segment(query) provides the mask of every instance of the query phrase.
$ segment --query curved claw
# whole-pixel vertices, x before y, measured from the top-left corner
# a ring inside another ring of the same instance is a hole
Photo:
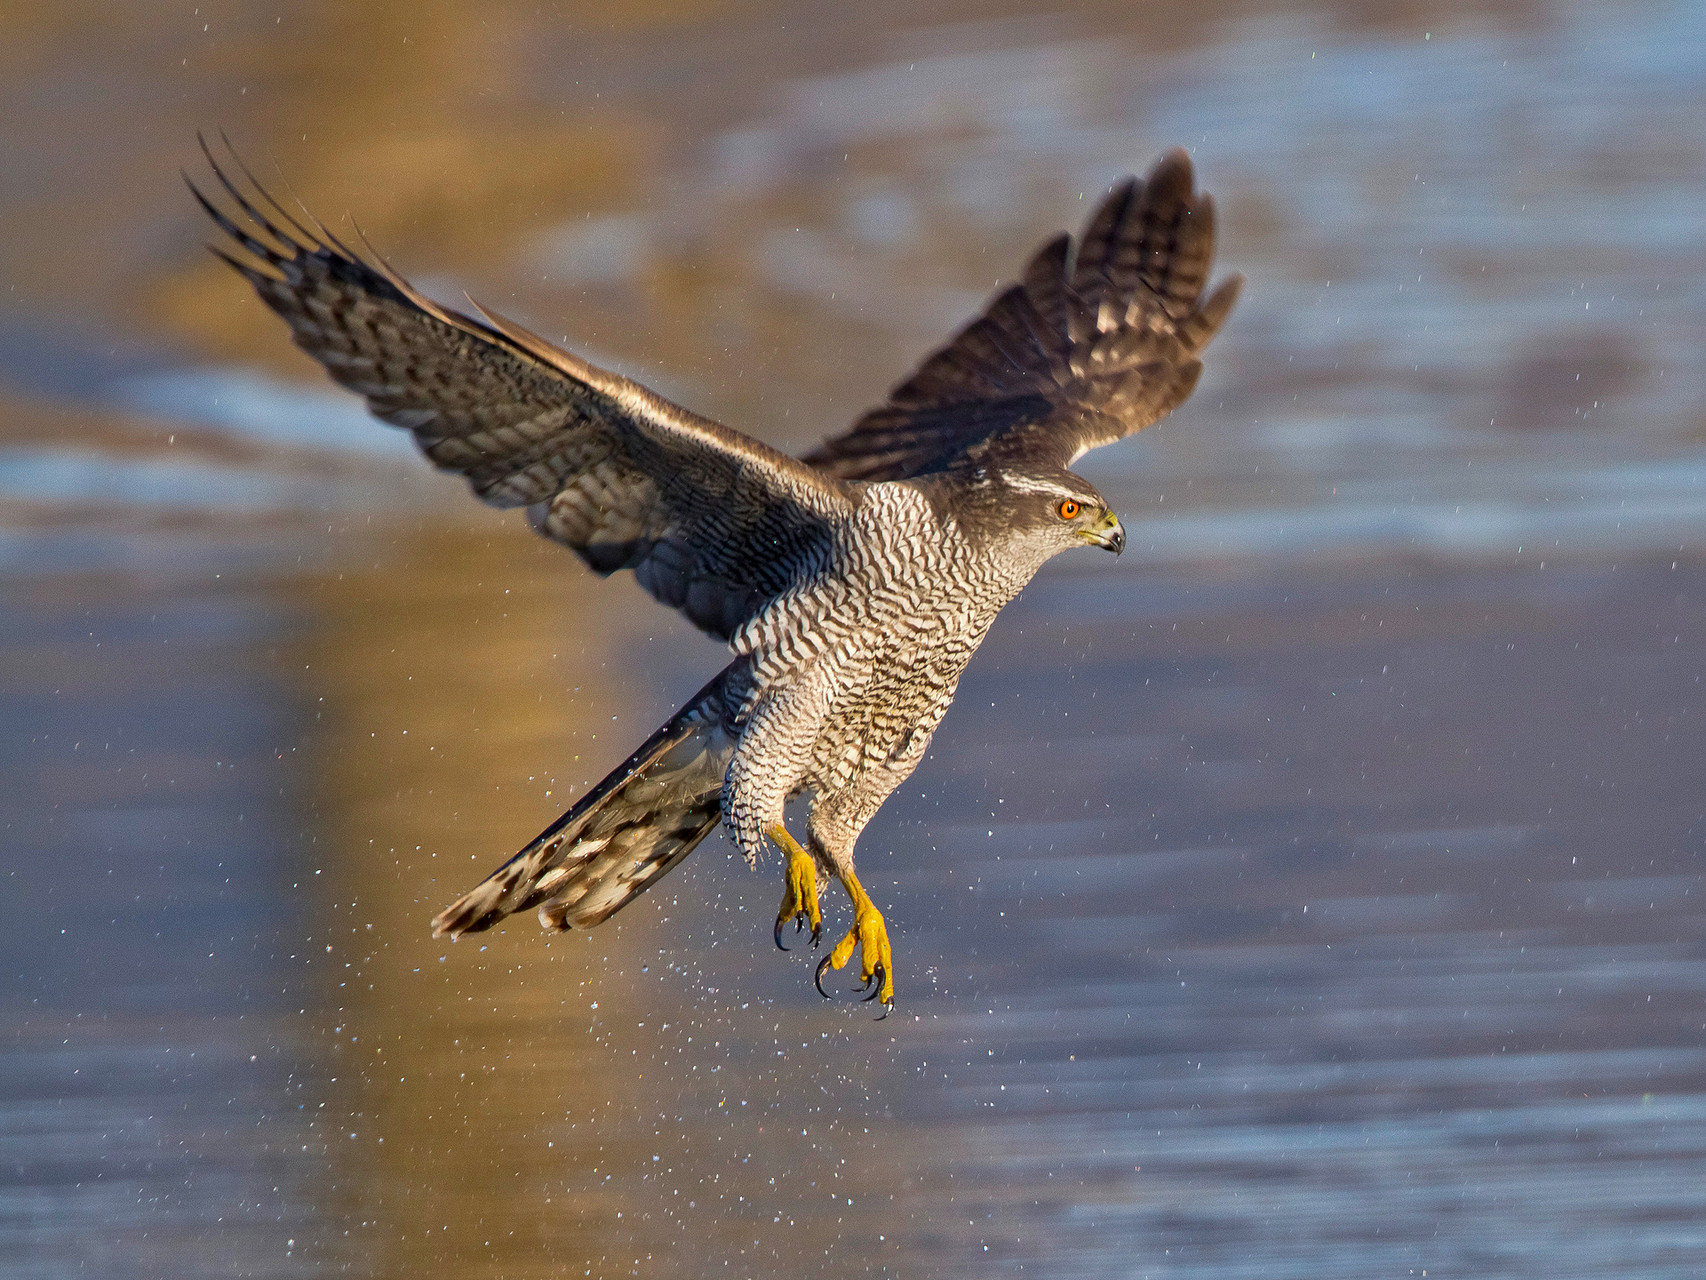
[[[864,990],[870,992],[861,997],[861,1002],[868,1003],[880,997],[885,983],[886,972],[882,965],[878,964],[870,977],[864,980],[860,987],[850,989],[854,995]],[[824,998],[834,1000],[834,995],[823,987],[822,980],[831,967],[834,958],[827,955],[817,964],[814,975],[814,985]],[[884,1000],[883,1011],[875,1020],[885,1019],[893,1008],[892,1000]]]
[[[870,989],[868,994],[863,996],[861,1002],[870,1002],[878,997],[882,991],[885,974],[883,966],[879,963],[875,967],[871,976],[867,978],[859,990]]]
[[[792,950],[783,943],[783,931],[789,917],[779,916],[775,923],[773,935],[776,946],[785,953]],[[803,911],[792,918],[795,926],[794,931],[796,935],[804,930],[808,921],[808,915]],[[821,922],[812,927],[809,944],[814,951],[821,943]]]

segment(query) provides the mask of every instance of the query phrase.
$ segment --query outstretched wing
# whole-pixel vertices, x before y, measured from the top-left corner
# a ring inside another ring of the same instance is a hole
[[[1190,159],[1176,149],[1160,159],[1146,180],[1128,179],[1110,192],[1075,245],[1066,233],[1047,243],[1031,260],[1020,283],[1000,294],[983,313],[891,393],[888,403],[867,413],[848,431],[823,443],[804,459],[826,473],[845,480],[895,480],[951,467],[965,460],[1008,451],[1067,465],[1090,449],[1113,442],[1159,420],[1188,397],[1201,373],[1200,355],[1230,311],[1243,280],[1235,275],[1203,298],[1214,252],[1214,213],[1210,196],[1194,191]]]
[[[408,429],[436,466],[465,475],[479,498],[499,507],[527,506],[536,528],[575,549],[601,575],[630,567],[650,594],[725,640],[829,543],[831,524],[851,506],[849,491],[839,481],[738,432],[685,411],[633,381],[597,368],[480,307],[479,320],[441,306],[420,294],[378,258],[364,259],[321,227],[311,232],[245,173],[270,215],[232,181],[208,153],[214,174],[248,225],[220,209],[190,183],[197,201],[252,262],[215,249],[291,327],[295,341],[386,423]]]

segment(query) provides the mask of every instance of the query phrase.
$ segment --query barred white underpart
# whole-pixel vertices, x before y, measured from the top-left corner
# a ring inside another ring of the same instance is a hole
[[[733,649],[752,658],[743,729],[724,791],[724,819],[749,862],[758,858],[765,828],[780,820],[786,799],[806,789],[815,794],[810,831],[816,851],[832,866],[851,865],[852,846],[865,822],[917,764],[953,698],[960,677],[1000,609],[1023,587],[1055,546],[1038,555],[1013,554],[1012,545],[979,546],[951,520],[941,521],[925,494],[909,482],[870,485],[816,573],[769,604],[731,640]]]
[[[1237,297],[1236,277],[1205,295],[1214,244],[1213,202],[1193,189],[1190,160],[1179,150],[1108,194],[1076,242],[1064,234],[1043,245],[1011,288],[852,427],[800,460],[670,403],[641,385],[596,367],[481,307],[469,316],[428,300],[377,256],[354,253],[318,223],[310,228],[258,188],[241,189],[207,156],[237,216],[194,194],[232,243],[220,253],[290,327],[296,342],[385,422],[410,431],[434,465],[462,474],[486,503],[525,508],[536,529],[573,549],[600,575],[630,568],[643,589],[731,646],[735,660],[555,824],[433,921],[441,935],[479,930],[532,905],[549,928],[594,925],[643,892],[721,823],[751,861],[791,795],[812,793],[807,845],[822,866],[850,878],[858,833],[919,762],[996,615],[1051,555],[1086,544],[1082,525],[1059,518],[1062,498],[1105,512],[1093,485],[1065,469],[1086,451],[1158,421],[1191,394],[1205,349]],[[1103,519],[1097,538],[1118,551],[1124,530]]]

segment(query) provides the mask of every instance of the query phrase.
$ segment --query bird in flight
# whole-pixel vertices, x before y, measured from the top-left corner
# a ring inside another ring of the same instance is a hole
[[[820,942],[819,878],[838,879],[851,899],[853,924],[816,966],[816,986],[859,954],[862,991],[892,1009],[895,973],[885,919],[855,873],[854,846],[863,828],[918,764],[995,616],[1054,554],[1086,546],[1122,552],[1125,529],[1093,484],[1068,469],[1084,454],[1160,420],[1192,393],[1205,349],[1233,307],[1242,279],[1233,275],[1205,295],[1214,251],[1214,209],[1181,149],[1111,189],[1076,241],[1063,233],[1040,247],[1013,285],[851,427],[798,460],[583,360],[474,302],[471,316],[427,299],[370,249],[354,252],[308,214],[291,215],[231,153],[242,186],[202,143],[227,207],[189,188],[230,242],[215,249],[289,326],[296,343],[384,422],[408,430],[435,466],[462,474],[485,503],[525,509],[538,532],[573,549],[601,576],[630,569],[643,589],[731,648],[734,660],[618,767],[540,835],[432,921],[434,935],[458,938],[533,906],[546,929],[596,926],[651,886],[721,824],[752,866],[768,841],[785,855],[785,888],[773,935],[780,947],[789,922]],[[803,844],[783,823],[786,803],[811,793]]]

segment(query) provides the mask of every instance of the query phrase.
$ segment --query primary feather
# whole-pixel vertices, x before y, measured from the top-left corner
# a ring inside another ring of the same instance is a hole
[[[1208,194],[1194,192],[1190,158],[1179,149],[1166,154],[1144,181],[1126,179],[1103,200],[1076,244],[1064,233],[1046,244],[1031,258],[1020,283],[1003,291],[980,315],[892,391],[888,401],[805,457],[821,471],[848,480],[890,480],[922,475],[988,455],[1046,457],[1065,467],[1090,449],[1112,442],[1159,420],[1189,396],[1201,372],[1200,354],[1230,311],[1242,281],[1234,275],[1203,299],[1214,250],[1214,206]]]

